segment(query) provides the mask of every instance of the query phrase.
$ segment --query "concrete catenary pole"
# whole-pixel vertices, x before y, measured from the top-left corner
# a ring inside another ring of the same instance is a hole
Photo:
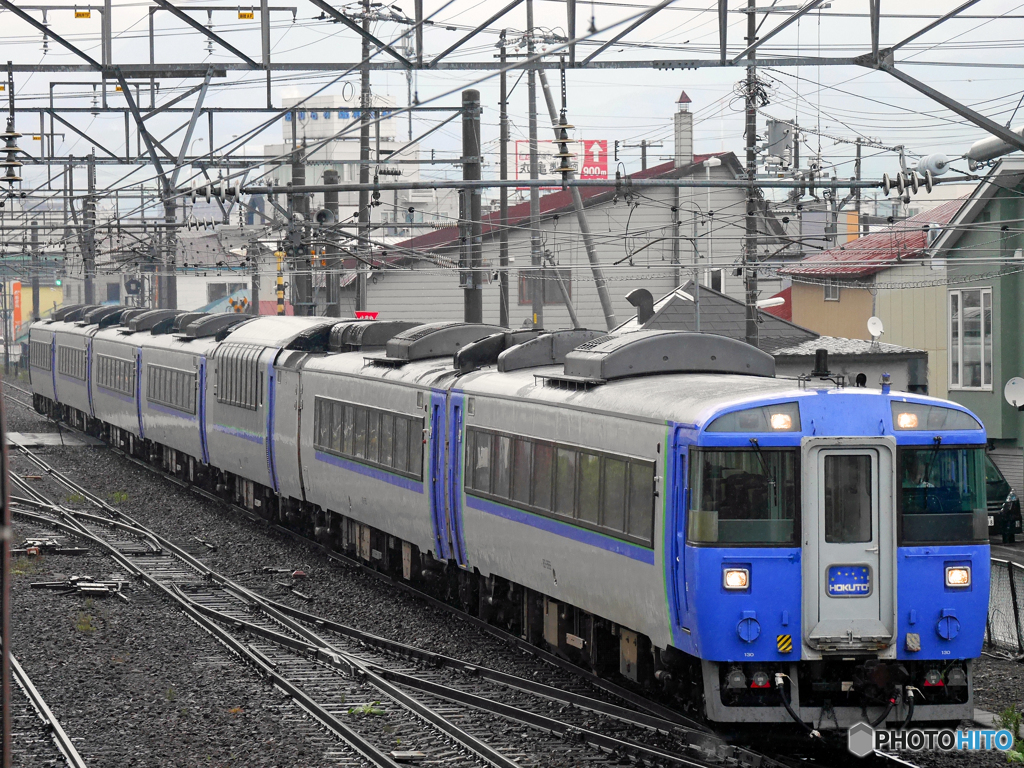
[[[84,304],[96,304],[94,280],[96,269],[96,257],[95,234],[96,230],[95,175],[95,148],[92,153],[87,156],[87,196],[83,202],[83,241]]]
[[[757,103],[756,48],[748,52],[745,105],[746,119],[746,173],[749,184],[746,195],[746,223],[743,256],[746,320],[745,341],[752,346],[758,346],[757,297],[757,215],[758,199],[756,187],[757,161],[756,151]],[[747,0],[747,46],[753,46],[757,38],[756,9],[755,0]]]
[[[466,250],[468,273],[464,288],[464,321],[474,323],[483,323],[482,264],[483,260],[481,191],[477,189],[464,190],[466,227],[468,241]],[[481,112],[480,91],[468,88],[462,95],[463,179],[468,180],[481,180]]]
[[[326,315],[330,317],[341,317],[340,288],[339,284],[341,263],[338,248],[334,246],[328,246],[326,254],[327,258],[326,265],[327,270],[326,285]],[[338,191],[324,191],[324,208],[332,213],[336,222],[338,220],[339,208]],[[323,176],[325,184],[338,184],[339,176],[337,169],[326,169]]]
[[[357,248],[362,257],[357,263],[356,296],[355,307],[356,311],[365,311],[367,307],[367,282],[366,265],[369,261],[370,253],[369,243],[370,235],[370,192],[368,187],[370,180],[369,168],[370,152],[370,124],[372,103],[369,66],[370,44],[368,37],[370,25],[370,0],[363,0],[363,30],[368,34],[363,36],[362,45],[362,56],[360,108],[361,112],[359,181],[362,186],[358,198],[358,222],[359,242]]]
[[[509,285],[508,194],[507,188],[501,187],[499,192],[499,326],[509,327]],[[508,159],[509,125],[507,106],[507,77],[505,69],[507,58],[507,46],[503,29],[499,46],[501,71],[500,76],[500,178],[505,181],[508,177]]]
[[[544,288],[540,227],[539,187],[530,186],[529,217],[531,252],[531,264],[529,284],[532,301],[531,326],[536,329],[543,328]],[[530,179],[535,180],[539,178],[536,89],[537,71],[531,62],[528,66],[528,113],[530,160]],[[526,0],[527,22],[526,29],[528,57],[532,58],[535,54],[533,1]]]
[[[582,198],[578,187],[570,187],[573,204],[578,224],[593,276],[608,330],[612,329],[618,325],[601,265],[599,261],[596,247],[585,211]],[[559,116],[545,73],[542,69],[539,74],[552,125],[557,140]],[[570,180],[576,176],[574,172],[567,175]]]

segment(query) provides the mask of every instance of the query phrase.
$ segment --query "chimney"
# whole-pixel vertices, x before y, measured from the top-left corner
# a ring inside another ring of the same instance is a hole
[[[675,139],[674,158],[674,164],[677,168],[693,163],[693,116],[689,109],[691,101],[684,90],[677,101],[677,111],[674,116],[674,135]]]

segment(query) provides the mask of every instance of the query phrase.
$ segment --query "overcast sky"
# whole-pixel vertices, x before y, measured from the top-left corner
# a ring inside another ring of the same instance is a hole
[[[797,120],[807,131],[803,158],[820,149],[825,163],[836,165],[840,177],[853,175],[851,141],[859,136],[890,146],[903,143],[912,157],[938,152],[957,158],[985,132],[887,75],[854,66],[760,69],[771,99],[758,120],[762,131],[766,116]],[[664,71],[645,69],[575,71],[568,74],[569,119],[583,138],[638,143],[642,138],[665,146],[650,149],[650,164],[672,153],[672,116],[680,91],[685,90],[693,101],[696,152],[743,149],[741,102],[734,89],[745,73],[741,68]],[[1005,125],[1022,97],[1024,3],[981,0],[961,18],[950,20],[900,51],[896,66]],[[679,0],[600,55],[603,60],[675,60],[716,58],[718,45],[716,2]],[[761,55],[854,56],[869,50],[868,0],[834,0],[766,43]],[[305,0],[273,1],[274,7],[297,8],[295,22],[290,10],[273,14],[272,55],[279,62],[358,62],[360,47],[356,35],[340,25],[318,20],[319,10]],[[425,12],[438,23],[425,30],[425,55],[428,60],[500,7],[498,0],[424,0]],[[238,60],[217,45],[209,52],[205,39],[166,12],[156,14],[156,62],[223,62]],[[9,12],[0,13],[4,58],[20,63],[75,64],[77,58],[52,41],[44,56],[40,34]],[[149,55],[147,3],[114,1],[114,63],[148,62]],[[939,0],[932,2],[885,2],[882,10],[918,18],[882,17],[882,46],[897,42],[959,3]],[[588,35],[592,17],[598,32],[593,38],[603,42],[620,30],[611,25],[635,17],[646,6],[627,2],[580,2],[576,35]],[[261,73],[232,72],[212,90],[207,103],[213,106],[265,104],[265,80]],[[511,40],[522,34],[526,22],[523,4],[447,58],[451,61],[493,61],[500,28],[508,28]],[[72,11],[51,11],[47,17],[54,30],[99,59],[100,14],[93,11],[91,19],[75,19]],[[466,87],[490,73],[462,71],[414,72],[412,84],[422,102]],[[259,22],[238,20],[236,3],[213,15],[214,31],[259,60]],[[489,162],[485,175],[497,175],[498,101],[497,76],[472,85],[482,91],[484,140]],[[37,74],[15,78],[19,103],[36,106],[48,99],[50,81],[96,82],[95,75]],[[123,147],[123,117],[80,114],[73,121],[113,149]],[[308,95],[338,75],[277,73],[273,98]],[[565,35],[565,4],[559,0],[536,1],[536,27],[550,35]],[[217,116],[215,143],[220,144],[260,123],[262,115]],[[524,77],[509,100],[513,139],[527,136],[527,89]],[[403,72],[374,72],[373,90],[390,95],[399,105],[406,103],[407,79]],[[457,155],[461,148],[457,121],[428,137],[423,147]],[[899,170],[895,153],[866,148],[865,176]],[[729,36],[733,56],[742,50],[745,21],[739,2],[731,2]],[[57,87],[58,104],[88,105],[92,85]],[[409,29],[395,22],[376,22],[373,33],[390,42]],[[69,132],[57,151],[86,154],[88,143]],[[165,100],[195,81],[160,79]],[[279,126],[248,143],[253,150],[281,138]],[[639,149],[626,149],[620,155],[628,172],[639,168]],[[179,123],[161,117],[151,121],[156,135],[168,134]],[[441,118],[434,114],[414,121],[414,131],[421,133]],[[787,17],[775,12],[763,18],[762,35]],[[457,106],[461,98],[455,92],[430,103]],[[18,125],[23,133],[39,129],[35,117]],[[413,0],[399,0],[396,7],[412,15]],[[776,8],[791,8],[803,3],[776,0]],[[579,46],[579,59],[596,49],[595,45]],[[326,92],[340,94],[345,82],[339,81]],[[111,104],[123,104],[120,94],[110,94]],[[193,16],[206,24],[207,13],[196,11]],[[1024,107],[1012,124],[1024,124]],[[35,179],[40,172],[26,169],[26,179]],[[183,9],[198,3],[176,0]],[[540,138],[549,138],[542,119]],[[206,151],[205,138],[194,149]],[[346,78],[357,86],[357,74]]]

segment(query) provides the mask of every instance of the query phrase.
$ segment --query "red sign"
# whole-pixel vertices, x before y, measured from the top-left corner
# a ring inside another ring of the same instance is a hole
[[[20,282],[12,282],[12,308],[13,330],[16,337],[19,332],[22,322],[22,294]]]
[[[607,140],[582,141],[583,153],[579,159],[580,179],[608,179],[608,151]]]
[[[376,320],[379,314],[379,311],[356,311],[354,316],[358,319],[365,319]]]

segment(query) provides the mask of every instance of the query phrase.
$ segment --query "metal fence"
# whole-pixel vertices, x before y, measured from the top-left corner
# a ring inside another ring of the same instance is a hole
[[[986,630],[986,641],[992,647],[1019,654],[1024,654],[1024,626],[1022,620],[1024,611],[1024,566],[1003,559],[991,558],[991,580],[989,606]]]

